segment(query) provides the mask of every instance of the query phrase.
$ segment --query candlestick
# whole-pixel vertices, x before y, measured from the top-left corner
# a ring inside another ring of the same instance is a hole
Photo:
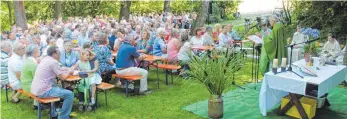
[[[278,59],[274,59],[273,62],[273,66],[271,67],[276,68],[278,67]]]
[[[286,63],[287,58],[282,58],[281,67],[286,67],[286,65],[287,61]]]

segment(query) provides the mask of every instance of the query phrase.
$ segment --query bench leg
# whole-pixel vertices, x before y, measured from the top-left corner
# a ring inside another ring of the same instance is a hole
[[[166,85],[168,85],[168,70],[166,70]]]
[[[5,87],[6,93],[5,91],[6,95],[6,102],[8,102],[8,88],[6,84]]]
[[[158,85],[158,89],[159,89],[159,69],[157,65],[157,85]],[[157,64],[158,65],[158,64]]]
[[[50,119],[54,118],[53,117],[54,111],[55,108],[54,107],[54,102],[51,102],[50,115]]]
[[[126,79],[125,83],[126,81],[126,99],[128,96],[128,81]]]
[[[95,99],[95,110],[98,106],[98,89],[96,89],[95,96],[96,96]]]
[[[108,103],[107,98],[107,92],[108,91],[104,90],[105,96],[106,108],[107,106],[107,101]]]
[[[171,79],[173,85],[173,70],[171,70]]]
[[[38,106],[38,119],[41,119],[41,103],[39,101]]]

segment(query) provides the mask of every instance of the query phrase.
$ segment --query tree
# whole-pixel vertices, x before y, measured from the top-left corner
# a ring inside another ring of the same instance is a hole
[[[120,12],[119,21],[123,19],[121,18],[123,18],[128,21],[129,20],[130,12],[131,1],[122,1],[121,3]]]
[[[164,3],[164,12],[171,12],[170,1],[169,0],[165,0]]]
[[[11,12],[12,14],[12,9],[10,1],[7,1],[7,3],[9,14],[9,20],[11,26],[12,24],[12,16]]]
[[[23,31],[27,29],[27,21],[25,13],[24,5],[24,1],[14,1],[14,6],[15,16],[15,20],[16,26],[20,27],[24,30]]]
[[[293,21],[296,20],[300,21],[298,22],[304,27],[310,27],[318,29],[322,32],[320,37],[324,40],[326,40],[327,33],[332,33],[336,34],[337,37],[340,42],[341,44],[346,41],[344,40],[339,40],[340,39],[347,39],[347,27],[345,27],[347,23],[347,1],[292,1],[293,6],[294,10],[292,14]]]
[[[62,8],[61,4],[62,6],[62,1],[55,1],[55,5],[54,14],[54,18],[57,19],[60,17],[62,17],[61,12],[62,14]]]
[[[194,35],[194,30],[199,27],[203,27],[205,23],[207,16],[208,12],[208,8],[209,4],[210,1],[201,1],[200,6],[200,10],[198,12],[197,17],[198,18],[194,19],[190,32],[190,35]]]

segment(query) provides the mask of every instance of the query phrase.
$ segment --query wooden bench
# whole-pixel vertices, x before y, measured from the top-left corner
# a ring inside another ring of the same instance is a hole
[[[41,103],[48,104],[46,103],[50,103],[51,104],[50,113],[50,119],[52,119],[53,114],[52,116],[54,109],[53,111],[54,107],[54,102],[56,102],[60,101],[60,98],[56,97],[44,98],[39,98],[32,94],[24,91],[21,89],[19,89],[18,92],[24,95],[25,96],[26,96],[38,101],[39,102],[38,109],[38,119],[41,119]]]
[[[101,90],[105,93],[105,97],[106,107],[107,105],[107,90],[111,89],[115,87],[116,86],[108,83],[106,83],[103,82],[97,86],[98,91],[99,90]],[[98,93],[96,93],[96,108],[98,105]]]
[[[117,74],[112,74],[112,77],[119,78],[127,80],[124,82],[126,82],[125,86],[126,84],[126,97],[128,97],[128,85],[130,81],[135,81],[133,82],[138,81],[144,77],[140,76],[121,76]]]
[[[156,64],[158,65],[155,64],[151,65],[157,68],[164,69],[166,72],[166,85],[168,85],[168,73],[170,70],[171,73],[171,77],[172,83],[173,85],[173,79],[172,74],[173,76],[172,71],[175,70],[181,69],[181,66],[177,65],[163,64]],[[159,88],[159,80],[158,82],[158,90]],[[157,71],[157,75],[159,73],[158,69]]]

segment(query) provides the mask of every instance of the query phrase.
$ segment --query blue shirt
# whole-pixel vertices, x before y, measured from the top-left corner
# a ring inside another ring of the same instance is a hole
[[[163,54],[162,49],[166,47],[164,42],[163,39],[162,39],[158,37],[154,40],[153,47],[153,55],[158,56],[162,56]]]
[[[78,41],[79,48],[80,47],[82,47],[85,42],[89,42],[90,40],[88,38],[88,34],[80,34],[77,39]]]
[[[136,63],[135,62],[135,58],[138,58],[140,55],[137,51],[135,47],[134,47],[128,43],[127,42],[123,42],[120,46],[118,50],[118,52],[116,62],[116,68],[123,68],[134,67]]]
[[[229,37],[230,37],[234,40],[241,40],[241,39],[238,34],[236,30],[232,29],[232,31],[230,32],[228,32]]]
[[[64,66],[66,67],[70,67],[72,66],[78,61],[78,57],[79,57],[77,52],[73,51],[71,51],[69,55],[66,55],[66,53],[64,49],[63,51],[61,51],[60,59],[60,63]]]
[[[112,49],[113,51],[114,43],[117,38],[115,35],[112,35],[108,37],[109,41],[109,46],[111,47],[111,51]]]

